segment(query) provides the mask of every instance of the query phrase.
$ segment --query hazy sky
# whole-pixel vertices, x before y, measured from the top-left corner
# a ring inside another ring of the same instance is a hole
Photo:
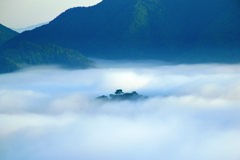
[[[104,66],[97,68],[85,70],[63,70],[56,67],[45,66],[28,68],[14,73],[0,74],[0,160],[14,160],[18,159],[31,160],[124,160],[157,160],[161,159],[168,160],[240,160],[240,154],[239,150],[240,138],[240,65],[160,65],[127,63],[122,63],[123,68],[114,63],[114,67]],[[103,103],[98,101],[94,101],[95,97],[103,94],[108,95],[120,88],[125,92],[137,91],[139,93],[150,97],[147,101],[131,102],[127,101]],[[108,66],[112,63],[108,61]]]
[[[39,23],[51,21],[53,19],[61,13],[70,8],[78,6],[90,6],[98,3],[102,1],[100,0],[0,0],[0,23],[10,28],[20,28],[27,27],[33,25],[39,24]]]

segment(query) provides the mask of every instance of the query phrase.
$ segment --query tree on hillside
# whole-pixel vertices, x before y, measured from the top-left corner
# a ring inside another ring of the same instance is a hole
[[[118,95],[123,94],[123,93],[122,89],[117,89],[119,90],[116,90],[115,94]]]

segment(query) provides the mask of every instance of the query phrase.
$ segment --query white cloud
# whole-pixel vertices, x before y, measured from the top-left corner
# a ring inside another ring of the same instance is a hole
[[[240,65],[171,65],[140,67],[133,67],[127,68],[113,67],[84,70],[62,70],[56,67],[34,67],[14,73],[0,75],[0,160],[24,159],[28,160],[33,159],[37,160],[44,159],[70,159],[74,160],[81,159],[160,159],[171,160],[175,159],[194,160],[206,159],[211,160],[238,160],[240,156],[238,149],[240,141],[240,111],[239,106],[240,102],[239,95]],[[95,101],[94,98],[103,94],[108,95],[120,88],[127,92],[135,90],[139,93],[150,97],[147,101],[129,102],[130,101],[104,103]]]

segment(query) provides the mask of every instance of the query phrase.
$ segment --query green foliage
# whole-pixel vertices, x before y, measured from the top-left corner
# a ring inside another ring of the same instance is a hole
[[[134,8],[133,17],[133,21],[130,27],[130,33],[133,34],[140,34],[140,31],[142,34],[142,30],[144,33],[144,30],[149,29],[149,13],[156,10],[157,9],[159,10],[161,6],[158,4],[160,4],[158,0],[150,0],[148,1],[144,0],[140,0],[135,4]]]
[[[147,25],[148,11],[145,5],[144,4],[146,3],[139,1],[135,6],[135,10],[133,15],[134,19],[134,20],[131,26],[130,25],[130,30],[131,34],[133,32],[138,32],[140,28]]]
[[[0,45],[7,41],[13,37],[17,35],[18,35],[18,33],[6,27],[1,24],[0,25]]]
[[[7,72],[15,70],[19,68],[17,64],[29,64],[33,65],[44,64],[58,64],[73,68],[85,68],[92,67],[94,66],[94,62],[90,60],[83,56],[80,52],[69,49],[64,48],[51,44],[42,45],[36,44],[29,42],[20,42],[13,46],[2,49],[1,48],[0,54],[2,58],[1,61],[1,68],[2,68],[1,72]]]
[[[0,57],[0,73],[5,73],[14,71],[18,69],[19,69],[18,65],[11,59],[4,57]]]
[[[79,51],[88,57],[102,58],[107,59],[157,59],[179,63],[189,63],[198,62],[202,63],[211,62],[218,62],[227,63],[240,62],[240,54],[235,54],[231,57],[229,53],[221,54],[212,51],[211,55],[205,54],[197,51],[202,47],[220,49],[225,48],[240,47],[240,14],[237,1],[221,0],[203,0],[199,1],[179,0],[104,0],[97,5],[90,7],[78,7],[69,9],[48,24],[28,32],[25,32],[7,42],[4,46],[15,44],[23,41],[27,41],[43,45],[52,44],[66,48],[70,48]],[[69,63],[78,65],[74,59],[82,59],[81,56],[75,56],[75,54],[67,54],[63,49],[53,53],[56,55],[61,55],[61,58],[55,56],[49,57],[48,54],[43,58],[43,53],[34,52],[25,54],[24,57],[32,57],[27,59],[29,63],[37,63],[43,59],[48,59],[52,62]],[[68,58],[68,62],[62,60]]]

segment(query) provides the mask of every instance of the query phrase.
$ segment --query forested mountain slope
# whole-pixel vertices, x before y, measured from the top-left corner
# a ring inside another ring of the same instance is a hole
[[[7,41],[13,37],[17,35],[18,35],[18,33],[8,28],[1,24],[0,25],[0,45]]]
[[[94,67],[94,62],[83,56],[80,52],[73,50],[64,48],[51,44],[49,44],[41,45],[30,42],[20,42],[10,47],[2,48],[0,50],[0,73],[5,73],[14,71],[18,69],[20,69],[21,64],[36,65],[51,64],[55,64],[65,66],[65,67],[81,69],[85,68]]]
[[[213,62],[232,63],[240,62],[240,57],[237,50],[233,50],[240,45],[240,14],[239,10],[240,4],[237,0],[203,0],[199,1],[179,0],[104,0],[100,3],[91,7],[79,7],[70,9],[64,12],[48,24],[34,30],[26,32],[14,38],[6,44],[9,45],[23,41],[28,41],[41,44],[50,43],[64,47],[74,49],[79,51],[88,57],[92,57],[116,59],[140,59],[153,58],[170,61],[187,63],[204,62]],[[214,49],[221,50],[221,53]]]

